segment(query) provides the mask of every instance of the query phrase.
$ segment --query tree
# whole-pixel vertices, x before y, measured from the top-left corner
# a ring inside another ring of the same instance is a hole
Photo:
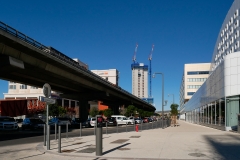
[[[108,109],[103,110],[103,112],[104,116],[109,117],[111,117],[113,114],[113,112],[110,108]]]
[[[176,104],[171,104],[170,109],[171,107],[171,111],[170,111],[172,116],[177,116],[178,114],[178,106],[180,105]]]
[[[137,109],[134,105],[130,105],[127,107],[126,116],[131,116],[135,114],[137,110]]]
[[[56,103],[54,104],[50,104],[49,107],[49,116],[58,116],[56,117],[60,116],[64,116],[62,115],[66,114],[66,112],[67,112],[65,108],[61,106],[57,106],[59,105]]]
[[[125,107],[121,107],[119,110],[119,112],[121,115],[125,115],[127,110]]]
[[[92,116],[90,117],[94,117],[99,114],[99,111],[97,107],[92,107],[90,110],[89,114]]]

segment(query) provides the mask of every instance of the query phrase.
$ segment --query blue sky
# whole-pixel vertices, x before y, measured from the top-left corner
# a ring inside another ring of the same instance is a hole
[[[164,84],[165,99],[168,100],[168,105],[164,108],[168,109],[173,100],[173,96],[168,97],[168,94],[174,94],[175,102],[179,104],[179,92],[184,64],[189,63],[203,63],[210,62],[218,34],[225,17],[233,1],[233,0],[141,0],[74,0],[70,1],[62,0],[37,0],[33,1],[27,0],[22,1],[16,0],[10,1],[1,1],[0,20],[5,23],[43,44],[47,46],[51,46],[72,58],[77,58],[88,64],[90,69],[118,69],[120,73],[119,85],[124,89],[131,92],[131,65],[136,43],[138,43],[137,62],[149,64],[148,57],[153,43],[155,45],[152,58],[152,72],[164,72]],[[157,110],[161,110],[162,84],[161,75],[157,75],[152,81],[152,94],[155,99],[155,106]],[[0,99],[4,98],[2,93],[7,93],[7,82],[0,79]]]

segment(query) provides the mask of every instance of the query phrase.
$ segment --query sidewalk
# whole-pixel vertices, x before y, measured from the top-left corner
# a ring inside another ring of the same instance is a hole
[[[239,151],[240,149],[240,135],[236,133],[222,131],[181,121],[179,127],[169,127],[164,129],[158,128],[159,129],[146,130],[138,132],[128,132],[103,135],[103,155],[99,157],[106,159],[230,159],[240,159]],[[51,150],[47,151],[45,146],[41,144],[38,145],[38,150],[45,153],[50,154],[74,157],[91,158],[97,158],[95,151],[95,136],[84,136],[86,137],[64,138],[62,140],[62,153],[58,153],[58,145],[56,140],[51,140]]]
[[[4,158],[8,160],[10,159],[39,160],[75,160],[79,159],[88,160],[109,160],[114,159],[118,160],[123,159],[142,159],[146,160],[163,159],[213,159],[239,160],[240,156],[239,152],[240,148],[240,134],[231,132],[222,131],[198,125],[180,121],[180,127],[169,127],[164,129],[158,128],[159,129],[146,130],[138,132],[129,132],[109,134],[103,134],[103,156],[96,156],[95,149],[95,136],[90,136],[67,138],[62,138],[62,153],[58,153],[58,140],[51,140],[50,150],[46,150],[46,146],[41,143],[29,145],[29,149],[21,150],[15,153],[14,158],[11,152],[2,157],[0,152],[0,159]]]

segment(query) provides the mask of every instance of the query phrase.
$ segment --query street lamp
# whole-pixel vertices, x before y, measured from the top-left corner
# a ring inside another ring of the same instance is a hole
[[[155,74],[161,74],[162,76],[162,129],[164,129],[163,123],[164,111],[164,74],[160,72],[156,72],[158,73],[154,73],[152,77],[155,78]],[[166,101],[165,104],[166,106]]]
[[[174,103],[174,94],[168,94],[168,98],[170,95],[173,95],[173,105]]]

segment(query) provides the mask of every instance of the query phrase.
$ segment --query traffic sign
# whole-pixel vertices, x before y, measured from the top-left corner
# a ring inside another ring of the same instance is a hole
[[[54,99],[48,98],[41,96],[39,96],[39,100],[43,102],[46,102],[48,104],[55,104],[56,100]]]
[[[45,97],[49,98],[51,95],[51,86],[47,83],[46,82],[43,86],[43,93]]]

